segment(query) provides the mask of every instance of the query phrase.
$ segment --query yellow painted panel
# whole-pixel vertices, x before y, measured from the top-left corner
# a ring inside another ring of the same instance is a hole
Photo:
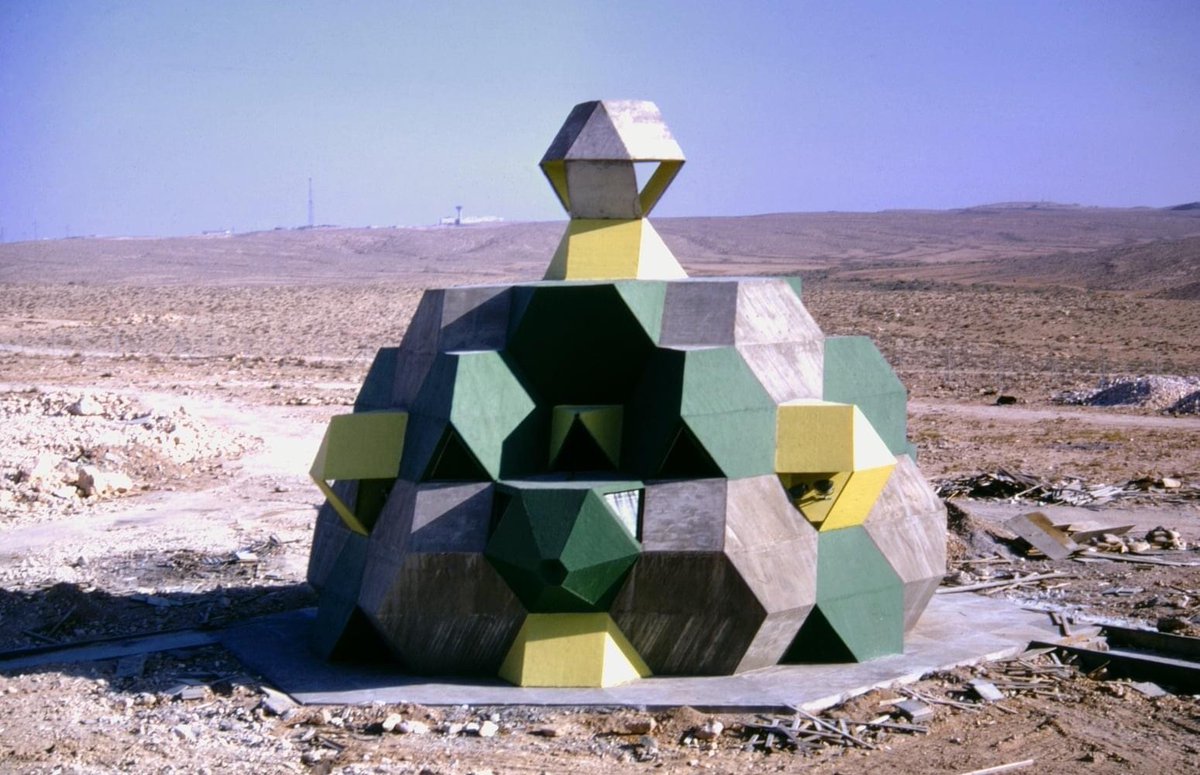
[[[615,466],[619,466],[622,433],[623,407],[619,405],[560,405],[553,408],[551,421],[550,462],[557,457],[575,419],[579,418],[584,427],[595,440],[610,462]]]
[[[851,476],[850,472],[833,472],[829,473],[780,473],[780,479],[792,503],[808,521],[815,525],[819,526],[825,521],[844,489]],[[833,485],[828,493],[822,493],[814,485],[821,480],[828,480]],[[802,493],[797,489],[797,485],[805,485]]]
[[[326,480],[385,478],[397,476],[402,453],[408,416],[406,412],[362,412],[332,417],[310,472],[313,477]]]
[[[776,470],[781,473],[803,473],[854,470],[854,407],[850,405],[807,399],[801,399],[779,405],[777,416]]]
[[[895,467],[893,463],[889,465],[855,471],[850,475],[849,480],[821,525],[819,530],[824,531],[855,526],[863,523],[881,494]]]
[[[636,278],[646,280],[671,280],[688,278],[686,272],[649,221],[642,221],[643,225],[642,230]]]
[[[570,205],[566,173],[565,160],[545,161],[541,165],[543,171],[560,201],[566,210],[570,212]]]
[[[332,417],[310,471],[311,477],[347,526],[352,530],[363,535],[368,533],[366,528],[347,506],[333,491],[328,482],[334,480],[383,479],[398,476],[408,416],[406,412],[364,412]]]
[[[639,195],[639,205],[643,217],[647,216],[660,199],[662,195],[678,173],[684,163],[681,159],[671,161],[662,161],[652,175]]]
[[[587,407],[578,413],[582,422],[611,463],[615,466],[619,466],[621,450],[623,422],[623,407],[619,405]]]
[[[331,504],[348,528],[362,535],[368,535],[368,530],[357,517],[334,492],[327,482],[313,475],[313,480]]]
[[[587,280],[632,279],[636,277],[643,221],[639,219],[622,220],[590,219],[572,219],[568,224],[567,230],[544,277],[548,280]]]
[[[522,686],[561,687],[597,687],[610,686],[650,675],[650,671],[609,616],[603,613],[587,614],[528,614],[500,669],[500,676],[511,683]]]

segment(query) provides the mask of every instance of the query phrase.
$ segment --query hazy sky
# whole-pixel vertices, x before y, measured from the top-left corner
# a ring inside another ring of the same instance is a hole
[[[1169,205],[1200,199],[1200,1],[934,2],[431,2],[227,2],[0,0],[0,225],[7,241],[47,237],[84,234],[173,235],[228,228],[245,231],[306,223],[307,177],[314,178],[317,222],[344,225],[429,225],[461,203],[465,214],[541,220],[564,217],[536,164],[574,103],[600,97],[655,100],[689,160],[655,215],[724,215],[798,211],[947,208],[999,201],[1046,200],[1094,205]]]

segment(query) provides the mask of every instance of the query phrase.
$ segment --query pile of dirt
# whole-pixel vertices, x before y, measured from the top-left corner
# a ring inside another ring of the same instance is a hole
[[[189,414],[182,406],[156,408],[124,395],[97,391],[48,391],[32,388],[22,391],[0,392],[0,521],[10,522],[37,515],[41,518],[78,513],[100,500],[158,487],[169,481],[182,479],[211,461],[237,458],[256,444],[257,440],[226,429],[217,428]]]
[[[1200,378],[1188,376],[1149,375],[1104,378],[1094,389],[1067,391],[1054,395],[1054,402],[1063,404],[1102,407],[1135,406],[1175,413],[1195,413],[1200,401]]]

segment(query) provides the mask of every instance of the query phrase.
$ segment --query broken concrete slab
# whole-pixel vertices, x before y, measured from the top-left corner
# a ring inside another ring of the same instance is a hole
[[[1015,533],[1033,547],[1051,559],[1065,559],[1080,549],[1079,545],[1065,533],[1054,526],[1050,518],[1041,512],[1032,512],[1015,516],[1004,523],[1004,527]]]

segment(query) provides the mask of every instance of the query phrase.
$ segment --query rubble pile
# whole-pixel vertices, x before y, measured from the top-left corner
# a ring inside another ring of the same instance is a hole
[[[1188,376],[1143,375],[1123,377],[1106,377],[1093,389],[1065,391],[1055,395],[1052,400],[1061,404],[1102,407],[1135,406],[1178,414],[1195,413],[1200,405],[1200,378]]]
[[[1177,477],[1141,477],[1122,484],[1090,484],[1080,477],[1064,477],[1053,481],[1043,480],[1026,473],[998,469],[993,472],[982,472],[968,476],[946,479],[936,482],[937,495],[943,499],[961,497],[979,499],[1021,501],[1045,504],[1062,504],[1076,506],[1095,506],[1121,499],[1140,497],[1158,502],[1183,501],[1200,499],[1200,488]]]
[[[155,408],[127,395],[99,392],[46,391],[33,389],[0,393],[0,520],[26,516],[34,511],[44,516],[76,513],[100,500],[152,488],[163,481],[185,474],[188,467],[200,461],[237,458],[257,441],[251,438],[209,425],[178,406],[167,409]]]
[[[1178,531],[1164,527],[1158,526],[1146,533],[1144,537],[1138,538],[1112,532],[1106,532],[1089,540],[1088,545],[1099,551],[1122,553],[1142,554],[1154,551],[1183,551],[1189,549],[1189,544],[1183,539]]]

